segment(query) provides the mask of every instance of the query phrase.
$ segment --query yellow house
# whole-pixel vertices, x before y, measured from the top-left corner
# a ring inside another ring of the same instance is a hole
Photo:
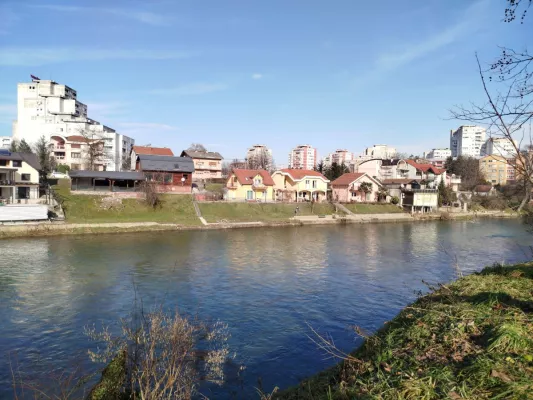
[[[33,200],[37,201],[39,198],[39,175],[40,165],[37,156],[31,153],[24,153],[10,152],[7,150],[0,150],[0,203],[19,203],[23,201]]]
[[[328,184],[330,181],[320,173],[312,170],[290,169],[282,169],[275,172],[272,176],[274,183],[274,188],[277,200],[286,201],[295,201],[297,202],[314,200],[320,202],[327,199]]]
[[[274,200],[274,191],[273,189],[274,183],[269,173],[265,170],[234,169],[228,178],[226,185],[227,191],[226,200],[235,201],[249,201],[268,202]]]
[[[514,179],[514,168],[507,159],[501,156],[497,155],[487,155],[489,156],[482,157],[479,161],[480,172],[481,172],[487,181],[494,185],[500,184],[501,185],[506,185],[507,181]]]

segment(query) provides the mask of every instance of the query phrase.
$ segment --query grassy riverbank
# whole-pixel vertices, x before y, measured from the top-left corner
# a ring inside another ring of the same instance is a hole
[[[141,201],[134,199],[123,199],[121,205],[107,208],[103,206],[102,202],[103,196],[81,195],[73,194],[67,187],[56,187],[55,190],[62,200],[67,222],[72,223],[118,223],[141,222],[152,222],[169,223],[196,226],[201,224],[195,213],[192,196],[188,195],[173,195],[167,194],[161,195],[161,205],[155,209],[149,207]]]
[[[317,203],[313,204],[307,203],[290,204],[278,203],[239,203],[213,202],[211,203],[198,203],[202,215],[208,223],[227,222],[248,222],[263,221],[267,222],[285,220],[295,216],[295,211],[297,205],[299,209],[298,215],[330,215],[335,211],[335,207],[328,203]]]
[[[364,204],[366,203],[358,204],[353,203],[351,204],[345,204],[343,205],[352,212],[356,214],[371,214],[394,213],[403,213],[404,211],[399,207],[395,205],[387,203],[379,204]]]
[[[363,346],[350,355],[350,359],[303,382],[298,386],[280,393],[276,398],[285,400],[358,399],[533,399],[533,263],[512,266],[487,268],[480,273],[471,275],[442,287],[405,308],[399,315],[376,334],[366,339]]]

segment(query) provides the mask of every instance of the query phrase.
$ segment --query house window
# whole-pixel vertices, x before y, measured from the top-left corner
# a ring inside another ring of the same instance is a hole
[[[31,177],[30,174],[21,174],[21,180],[24,181],[30,181]]]
[[[253,200],[253,192],[254,191],[251,190],[247,191],[247,200]]]
[[[172,177],[173,179],[172,173],[167,173],[165,174],[164,175],[164,183],[167,184],[171,184],[172,182]]]
[[[81,153],[71,153],[71,158],[74,159],[80,159],[81,157]]]
[[[312,184],[312,188],[317,188],[317,181],[315,180],[313,180]]]
[[[186,181],[188,178],[188,174],[183,174],[183,177]]]
[[[18,160],[14,160],[12,161],[13,167],[22,167],[22,162]]]

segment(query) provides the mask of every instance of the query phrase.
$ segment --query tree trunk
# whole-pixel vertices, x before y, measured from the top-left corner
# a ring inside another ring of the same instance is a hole
[[[525,192],[524,197],[520,205],[517,210],[519,212],[521,212],[525,205],[528,204],[531,194],[531,183],[528,181],[526,181],[525,184]]]

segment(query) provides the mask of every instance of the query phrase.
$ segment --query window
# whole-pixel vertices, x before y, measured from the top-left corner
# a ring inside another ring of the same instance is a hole
[[[75,152],[71,153],[71,158],[76,159],[80,159],[81,157],[81,153],[73,153]]]
[[[247,191],[247,200],[253,200],[253,192],[254,191],[251,190]]]
[[[24,181],[30,181],[31,177],[30,174],[21,174],[21,180]]]
[[[186,181],[188,178],[188,174],[183,174],[183,177]]]
[[[22,167],[22,161],[17,160],[13,160],[12,163],[13,167],[20,167],[18,168]]]
[[[315,180],[313,180],[312,184],[312,188],[317,188],[317,181]]]
[[[7,166],[8,164],[8,160],[0,160],[0,166]]]
[[[72,144],[70,145],[71,149],[79,149],[81,148],[81,144]]]

